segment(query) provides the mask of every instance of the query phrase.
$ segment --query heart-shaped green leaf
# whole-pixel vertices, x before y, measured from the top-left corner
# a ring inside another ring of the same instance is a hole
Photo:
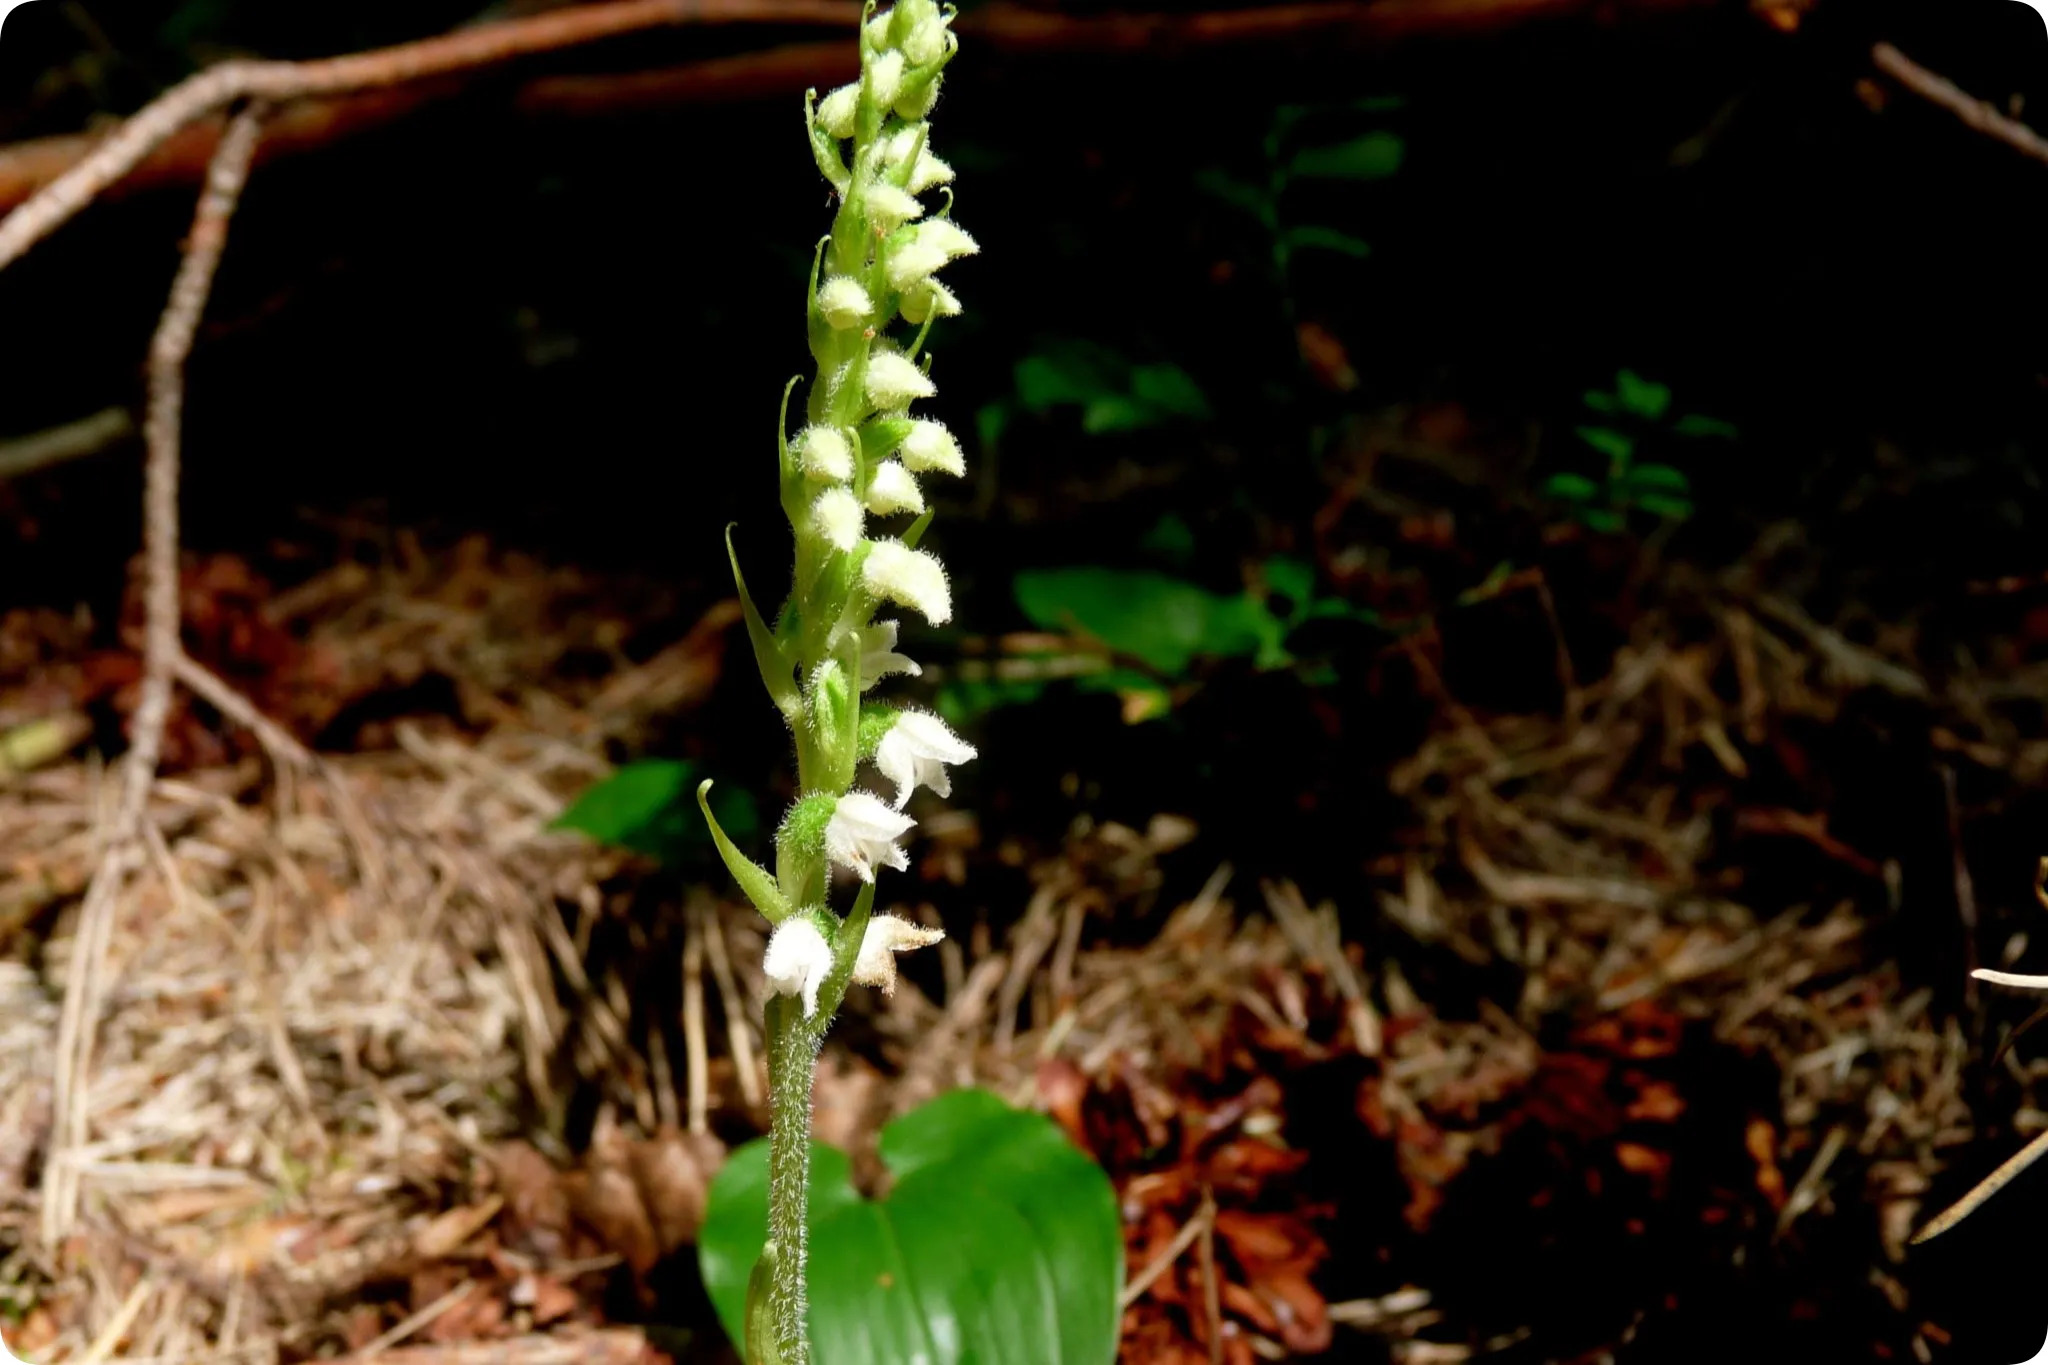
[[[1105,1173],[1043,1116],[1012,1109],[986,1091],[951,1092],[894,1121],[880,1133],[879,1154],[896,1179],[886,1198],[869,1202],[852,1187],[849,1158],[835,1148],[812,1144],[808,1288],[813,1357],[818,1365],[967,1365],[1110,1365],[1116,1354],[1123,1266],[1120,1221]],[[704,1281],[728,1334],[742,1334],[748,1276],[767,1237],[767,1145],[764,1139],[737,1150],[714,1182],[698,1248]]]

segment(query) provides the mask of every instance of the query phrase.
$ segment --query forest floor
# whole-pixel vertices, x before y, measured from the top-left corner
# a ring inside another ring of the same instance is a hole
[[[1359,885],[1305,887],[1212,866],[1196,895],[1162,904],[1162,859],[1201,860],[1206,831],[1171,809],[1138,827],[1081,820],[1040,852],[960,809],[929,823],[904,905],[997,861],[1022,870],[1031,894],[954,930],[932,970],[885,999],[858,1000],[825,1052],[819,1136],[858,1151],[887,1117],[946,1087],[975,1083],[1049,1113],[1108,1168],[1121,1195],[1132,1279],[1125,1359],[1692,1360],[1766,1330],[1832,1358],[1954,1359],[1956,1289],[1908,1259],[1910,1232],[1986,1167],[2047,1111],[2043,1063],[1989,1062],[1998,1036],[1960,970],[2004,906],[1979,917],[1953,784],[1933,840],[1953,901],[1917,929],[1892,912],[1918,889],[1889,849],[1858,847],[1828,820],[1894,746],[1856,712],[1872,694],[1927,715],[1920,758],[1965,772],[1969,811],[2042,786],[2048,743],[2009,703],[2040,693],[2024,667],[1926,680],[1905,637],[1859,643],[1768,592],[1673,570],[1600,677],[1569,677],[1555,713],[1481,717],[1446,694],[1391,785],[1411,816]],[[714,691],[736,615],[728,602],[637,662],[618,647],[647,605],[599,578],[467,541],[428,551],[401,535],[387,563],[344,563],[274,594],[237,558],[194,559],[184,581],[188,648],[304,737],[328,736],[314,771],[279,770],[202,704],[180,707],[149,813],[148,860],[125,884],[79,1040],[60,1026],[79,908],[116,782],[86,741],[127,703],[136,667],[73,617],[21,610],[0,621],[0,935],[0,1277],[13,1349],[30,1360],[297,1360],[346,1354],[395,1362],[725,1360],[690,1255],[706,1183],[729,1145],[763,1128],[758,920],[714,878],[675,875],[551,826],[569,799]],[[57,1086],[85,1096],[73,1133],[52,1133]]]

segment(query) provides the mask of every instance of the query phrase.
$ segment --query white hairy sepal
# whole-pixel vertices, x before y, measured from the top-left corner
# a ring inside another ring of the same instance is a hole
[[[814,919],[808,913],[798,913],[778,924],[770,936],[764,955],[763,972],[765,982],[773,993],[802,997],[806,1019],[816,1014],[819,993],[832,969],[834,956],[830,942]],[[868,942],[864,934],[863,951]]]
[[[864,512],[860,502],[849,489],[842,486],[833,486],[821,492],[812,505],[810,520],[812,530],[842,552],[851,551],[862,539],[864,528]]]
[[[943,423],[920,419],[913,422],[898,449],[898,455],[909,470],[917,473],[939,471],[958,477],[965,474],[964,454],[958,442]]]
[[[883,516],[904,512],[923,514],[926,504],[915,479],[902,463],[892,460],[880,465],[871,477],[866,499],[866,509],[874,515]]]
[[[866,74],[874,100],[884,106],[893,106],[901,93],[906,60],[900,51],[885,51],[868,66]]]
[[[895,958],[897,954],[937,943],[944,938],[943,930],[916,925],[893,915],[876,915],[871,917],[864,932],[850,979],[853,983],[877,987],[886,995],[892,995],[897,977]]]
[[[852,446],[837,427],[813,426],[804,429],[797,438],[796,443],[799,465],[808,477],[822,481],[844,482],[852,477],[854,465]]]
[[[896,674],[921,676],[921,666],[897,650],[900,623],[887,619],[859,628],[861,691],[869,691],[884,677]]]
[[[870,224],[882,233],[888,233],[924,215],[924,207],[914,194],[883,181],[875,181],[863,190],[863,201]]]
[[[913,608],[933,624],[944,624],[951,616],[950,589],[943,566],[936,557],[927,552],[910,548],[893,539],[871,542],[861,567],[863,583],[873,596]]]
[[[979,253],[979,246],[971,236],[949,219],[941,218],[924,221],[903,235],[893,244],[888,257],[887,276],[891,287],[903,293],[954,259]]]
[[[951,290],[934,278],[928,277],[910,286],[902,295],[900,310],[905,320],[914,324],[921,324],[931,317],[956,317],[963,311],[960,302]]]
[[[907,871],[908,856],[896,843],[915,823],[869,792],[853,791],[839,798],[825,829],[825,855],[834,863],[851,870],[863,880],[873,882],[877,866]]]
[[[907,60],[916,66],[926,66],[945,55],[948,32],[945,18],[935,13],[915,20],[903,41],[902,48]]]
[[[831,137],[843,139],[854,136],[858,105],[859,87],[857,82],[832,90],[817,106],[816,124]]]
[[[918,711],[901,712],[877,745],[874,760],[876,768],[896,787],[895,807],[902,809],[918,786],[924,786],[943,799],[951,795],[951,782],[947,767],[975,759],[978,750],[955,735],[938,716]]]
[[[882,165],[891,169],[898,168],[915,153],[916,159],[909,173],[905,187],[912,194],[918,194],[954,179],[955,173],[951,166],[931,153],[926,139],[924,123],[916,123],[897,130],[882,145]]]
[[[865,380],[866,397],[873,406],[885,411],[903,408],[912,400],[934,396],[936,390],[931,380],[916,364],[898,353],[879,350],[869,358]]]
[[[867,292],[857,280],[847,276],[834,276],[821,287],[818,298],[819,311],[831,327],[842,330],[863,325],[872,313],[874,305]]]

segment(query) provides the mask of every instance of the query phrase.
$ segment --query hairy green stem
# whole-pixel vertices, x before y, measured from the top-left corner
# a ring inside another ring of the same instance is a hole
[[[750,1365],[809,1365],[810,1357],[806,1317],[807,1203],[813,1087],[819,1036],[803,1017],[800,1000],[778,995],[768,1000],[765,1017],[769,1065],[771,1113],[768,1239],[776,1254],[767,1285],[770,1342],[747,1342]]]

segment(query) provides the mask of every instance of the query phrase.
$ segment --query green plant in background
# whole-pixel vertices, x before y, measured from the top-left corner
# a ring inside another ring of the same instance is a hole
[[[1663,447],[1673,437],[1688,441],[1711,437],[1734,438],[1735,428],[1715,419],[1687,413],[1665,424],[1672,398],[1671,388],[1622,369],[1612,391],[1594,390],[1584,394],[1584,404],[1594,418],[1574,428],[1583,447],[1605,460],[1598,473],[1561,472],[1550,475],[1542,486],[1548,495],[1566,504],[1576,519],[1591,530],[1612,534],[1626,529],[1631,512],[1638,512],[1669,521],[1685,520],[1693,510],[1691,481],[1682,470],[1657,460],[1640,458],[1643,446]]]
[[[1081,339],[1052,337],[1014,366],[1012,395],[983,406],[977,416],[978,433],[985,447],[993,447],[1019,412],[1040,418],[1067,409],[1078,411],[1081,430],[1090,436],[1151,429],[1186,420],[1207,420],[1211,407],[1197,382],[1182,367],[1166,362],[1136,363],[1106,345]]]
[[[695,763],[679,760],[643,760],[626,765],[587,790],[552,823],[554,828],[576,830],[606,844],[637,852],[667,866],[679,866],[715,851],[710,832],[693,799],[696,786],[703,776]],[[751,796],[740,790],[718,789],[711,808],[729,839],[750,839],[758,829],[758,814]]]
[[[1021,571],[1011,587],[1019,610],[1039,630],[1080,637],[1081,650],[1006,660],[1007,669],[947,681],[936,699],[941,713],[956,721],[1000,705],[1027,703],[1042,695],[1051,677],[1070,677],[1080,690],[1118,694],[1127,720],[1137,722],[1166,715],[1202,660],[1241,659],[1262,670],[1304,665],[1286,646],[1290,635],[1310,621],[1339,619],[1378,623],[1379,617],[1337,598],[1317,595],[1313,567],[1289,556],[1276,554],[1254,568],[1254,584],[1234,594],[1218,593],[1186,579],[1155,570],[1083,566]],[[1188,528],[1169,517],[1146,540],[1169,558]],[[1319,673],[1311,664],[1306,671],[1312,682]]]
[[[1405,144],[1400,135],[1378,128],[1335,142],[1308,141],[1301,134],[1331,111],[1289,104],[1274,111],[1263,144],[1263,175],[1253,180],[1217,166],[1199,172],[1195,181],[1200,189],[1257,221],[1268,243],[1271,276],[1292,314],[1291,272],[1296,258],[1306,252],[1329,252],[1359,260],[1371,254],[1367,241],[1330,225],[1292,220],[1287,211],[1291,190],[1312,182],[1370,182],[1396,175],[1405,156]],[[1376,115],[1401,107],[1398,99],[1374,98],[1345,105],[1342,110]]]

